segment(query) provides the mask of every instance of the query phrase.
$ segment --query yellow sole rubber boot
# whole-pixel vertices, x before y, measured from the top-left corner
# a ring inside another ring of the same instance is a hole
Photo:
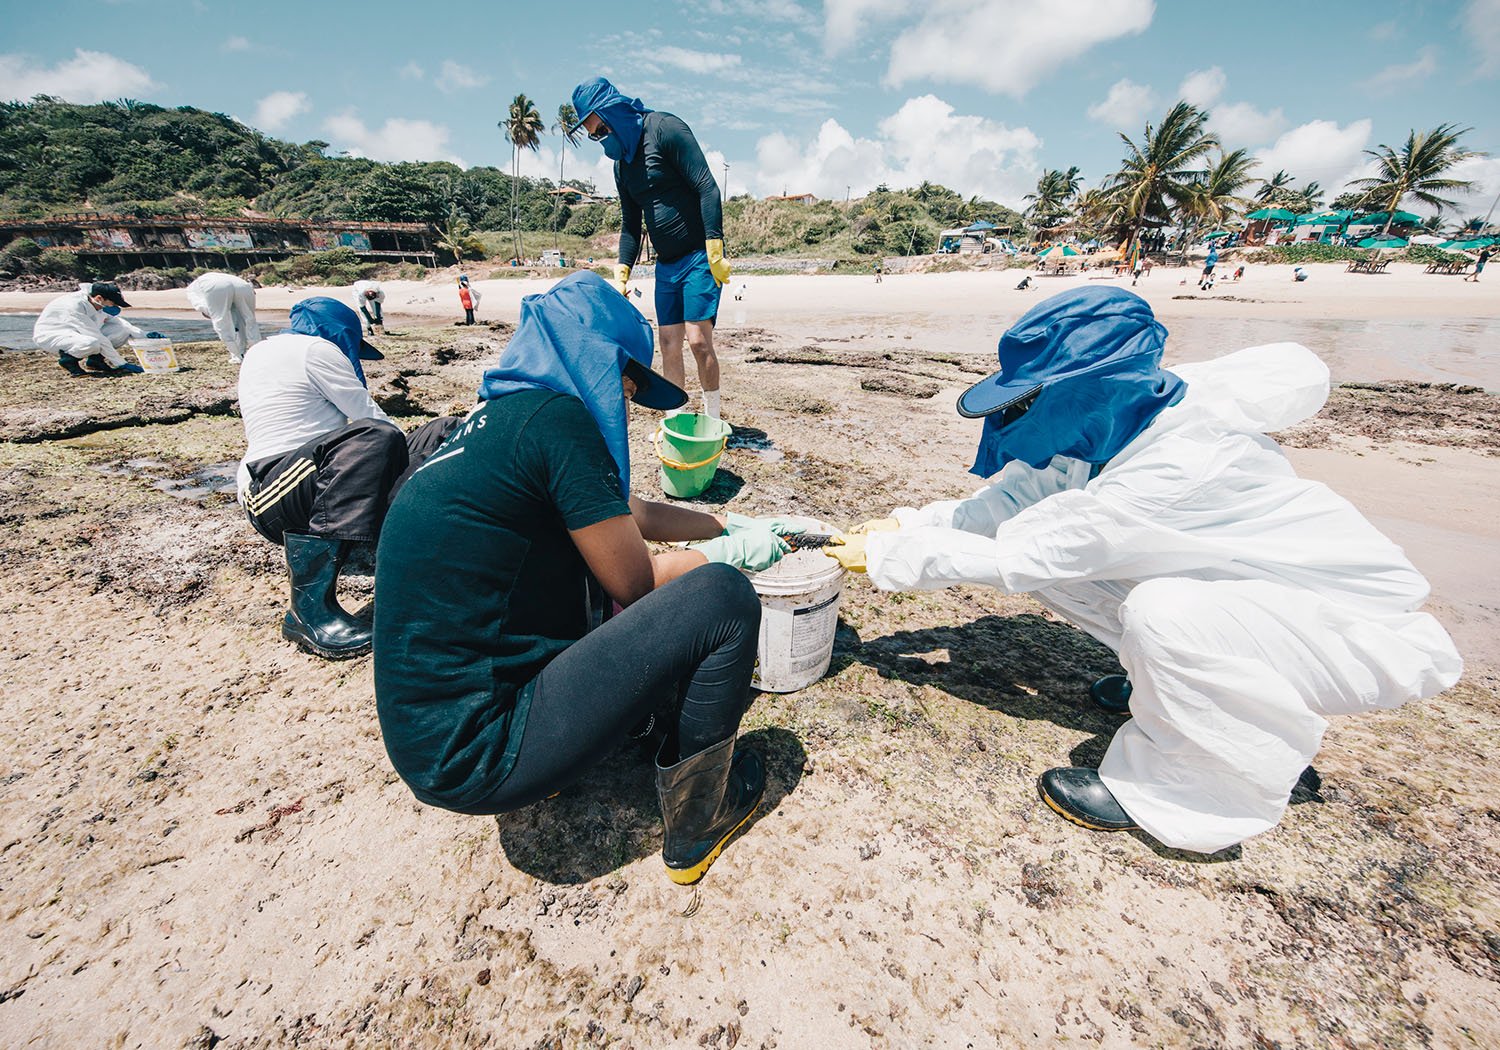
[[[1089,830],[1107,832],[1129,830],[1136,829],[1108,828],[1088,823],[1080,818],[1062,808],[1049,796],[1043,794],[1042,798],[1048,807],[1068,821]]]
[[[1089,830],[1106,832],[1139,830],[1100,781],[1096,771],[1076,768],[1051,769],[1038,780],[1038,793],[1047,806],[1068,821]],[[1090,820],[1089,805],[1116,810],[1120,816],[1112,818],[1108,813]],[[1057,788],[1063,798],[1056,797],[1048,786]],[[1078,794],[1078,799],[1068,799],[1068,793]]]
[[[674,883],[681,885],[692,885],[704,876],[732,838],[744,827],[759,810],[761,802],[758,800],[742,820],[727,832],[714,846],[705,857],[696,864],[687,868],[676,868],[666,866],[669,877]]]

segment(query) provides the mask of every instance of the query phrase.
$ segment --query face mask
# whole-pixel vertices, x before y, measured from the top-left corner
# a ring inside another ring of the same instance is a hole
[[[617,161],[622,160],[624,152],[623,142],[611,131],[600,143],[604,152],[609,159]]]
[[[114,305],[107,305],[102,308],[104,313],[113,316],[118,316],[121,312],[121,307]]]

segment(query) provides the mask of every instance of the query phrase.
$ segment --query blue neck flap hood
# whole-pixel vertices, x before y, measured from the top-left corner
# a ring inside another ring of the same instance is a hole
[[[335,345],[350,361],[356,376],[362,385],[368,385],[360,362],[363,330],[359,316],[347,305],[329,297],[314,297],[297,302],[291,309],[289,331],[299,334],[319,337]]]
[[[644,116],[649,111],[639,99],[629,99],[621,93],[604,77],[596,77],[578,84],[573,91],[571,101],[581,123],[589,114],[595,113],[611,128],[611,134],[600,142],[609,159],[629,163],[634,159],[642,137]]]
[[[488,401],[516,391],[536,389],[549,390],[579,398],[594,419],[617,466],[623,495],[629,497],[629,453],[626,402],[621,385],[626,363],[632,359],[648,369],[654,357],[651,324],[599,275],[585,270],[564,278],[546,293],[527,296],[522,300],[519,325],[496,365],[485,372],[477,396]]]
[[[1146,429],[1160,411],[1182,399],[1187,383],[1159,366],[1167,333],[1143,298],[1119,288],[1079,288],[1048,298],[1024,315],[1000,340],[998,350],[1001,372],[977,385],[975,391],[992,384],[1003,394],[1040,388],[1029,410],[1008,425],[1002,425],[1002,412],[987,415],[972,473],[987,478],[1015,459],[1041,470],[1057,455],[1104,465]]]

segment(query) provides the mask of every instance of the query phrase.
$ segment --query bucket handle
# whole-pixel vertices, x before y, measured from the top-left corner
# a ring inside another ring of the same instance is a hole
[[[695,463],[685,463],[669,458],[662,452],[661,441],[664,435],[664,429],[660,425],[652,437],[653,445],[657,456],[663,465],[675,470],[684,471],[692,470],[712,463],[722,455],[727,444],[728,436],[721,438],[717,449],[709,456]]]

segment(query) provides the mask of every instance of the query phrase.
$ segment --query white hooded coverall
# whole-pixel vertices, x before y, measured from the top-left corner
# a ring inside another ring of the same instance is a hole
[[[34,326],[33,339],[40,348],[82,360],[99,353],[110,366],[117,367],[126,363],[112,338],[113,330],[106,332],[105,321],[116,321],[127,327],[133,327],[96,309],[88,302],[89,294],[86,289],[61,295],[49,302],[43,309]]]
[[[211,272],[196,278],[186,289],[189,304],[212,322],[215,331],[228,350],[231,361],[240,362],[249,347],[261,341],[262,337],[255,315],[254,287],[247,281],[230,274]]]
[[[1445,630],[1420,608],[1430,589],[1402,551],[1324,484],[1298,478],[1278,444],[1265,435],[1315,415],[1328,396],[1329,370],[1310,350],[1287,343],[1246,349],[1216,360],[1171,368],[1188,384],[1183,400],[1165,409],[1091,481],[1092,465],[1058,456],[1043,471],[1013,461],[972,498],[894,511],[903,528],[867,538],[868,574],[874,584],[888,590],[936,589],[967,582],[1032,596],[1116,651],[1132,685],[1129,720],[1116,732],[1098,772],[1131,819],[1167,846],[1210,854],[1275,826],[1302,771],[1318,751],[1327,716],[1394,707],[1450,688],[1462,673],[1462,662]]]

